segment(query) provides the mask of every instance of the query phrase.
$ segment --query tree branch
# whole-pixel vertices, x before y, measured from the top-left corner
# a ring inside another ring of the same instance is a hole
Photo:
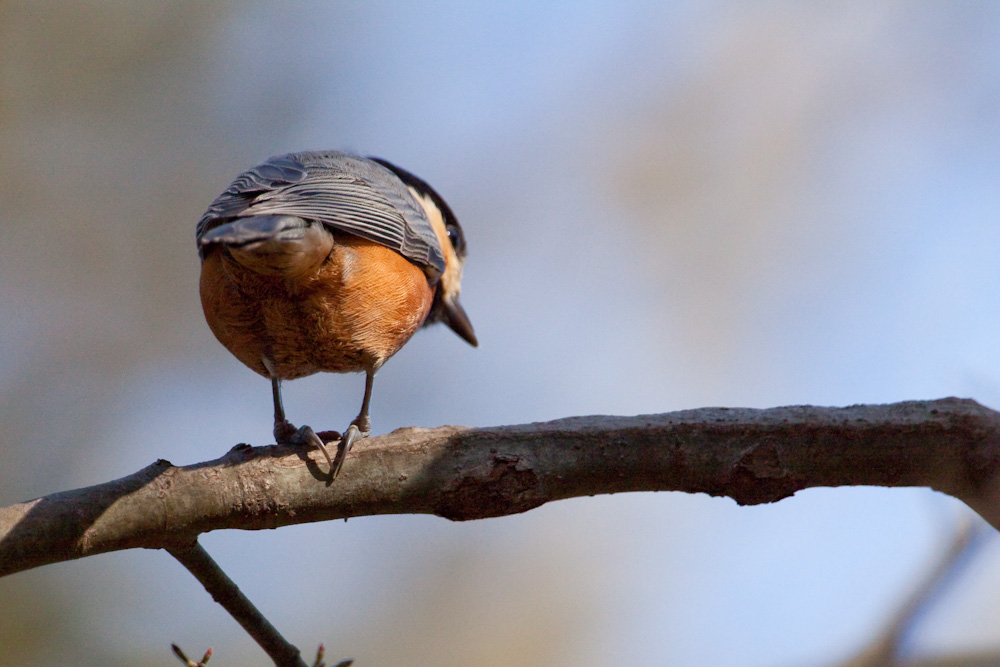
[[[255,447],[240,444],[218,460],[181,467],[162,460],[128,477],[92,487],[59,493],[0,509],[0,576],[46,564],[127,548],[184,548],[201,533],[217,529],[263,529],[298,523],[388,513],[428,513],[459,521],[524,512],[549,501],[578,496],[631,491],[687,491],[729,496],[741,504],[775,502],[807,487],[857,485],[931,487],[965,501],[995,527],[1000,526],[1000,414],[971,400],[946,399],[847,408],[787,407],[766,410],[710,408],[636,417],[578,417],[537,424],[478,429],[451,426],[434,429],[408,428],[362,442],[351,455],[336,483],[327,485],[325,469],[309,458],[317,453],[277,446]]]
[[[903,665],[917,665],[915,661],[907,661],[899,654],[905,635],[911,634],[920,616],[932,605],[968,558],[974,545],[983,543],[978,538],[990,529],[980,522],[969,520],[960,526],[947,548],[898,607],[877,637],[857,655],[842,663],[840,667],[895,667]],[[956,667],[964,662],[957,656],[948,656],[948,663]],[[1000,657],[995,652],[989,656],[991,664],[1000,663]],[[987,663],[983,661],[967,663],[982,665]],[[936,664],[935,659],[930,659],[926,664]]]
[[[244,629],[272,659],[277,667],[308,667],[301,658],[299,649],[288,642],[239,589],[204,549],[196,541],[186,546],[167,547],[168,552],[186,568],[206,589],[217,603],[223,606]]]

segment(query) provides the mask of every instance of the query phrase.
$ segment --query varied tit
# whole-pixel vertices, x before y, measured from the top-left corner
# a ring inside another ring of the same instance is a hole
[[[320,449],[330,465],[331,480],[336,477],[353,443],[370,432],[369,408],[375,372],[423,326],[442,321],[471,345],[478,345],[474,330],[459,301],[466,245],[462,229],[448,205],[425,181],[384,160],[331,151],[295,153],[276,157],[243,173],[213,202],[197,225],[197,243],[202,262],[200,294],[207,323],[220,342],[245,365],[272,381],[275,437],[282,444],[310,444]],[[366,372],[366,386],[360,412],[340,439],[335,458],[331,459],[323,440],[308,425],[297,429],[286,420],[280,393],[281,381],[323,372]]]

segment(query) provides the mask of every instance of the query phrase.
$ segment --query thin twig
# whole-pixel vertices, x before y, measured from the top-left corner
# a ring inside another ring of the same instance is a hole
[[[247,598],[196,540],[189,545],[168,547],[167,551],[195,576],[211,595],[215,601],[222,605],[271,658],[278,667],[308,667],[301,658],[299,649],[287,641]]]
[[[312,667],[326,667],[324,662],[325,652],[325,646],[321,643],[318,648],[316,658]],[[333,667],[350,667],[354,664],[354,659],[347,659],[338,663]]]
[[[913,590],[908,595],[887,623],[884,630],[859,654],[846,662],[842,663],[842,667],[891,667],[901,664],[900,647],[906,635],[911,631],[919,616],[924,613],[954,576],[960,566],[965,563],[972,547],[980,542],[977,538],[982,537],[984,524],[978,521],[974,522],[970,520],[961,525],[948,547]]]
[[[210,648],[206,651],[201,660],[197,662],[189,659],[181,649],[175,644],[171,644],[172,651],[186,667],[205,667],[213,654],[213,650]]]

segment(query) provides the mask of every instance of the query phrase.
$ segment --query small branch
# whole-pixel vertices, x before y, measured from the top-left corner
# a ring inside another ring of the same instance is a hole
[[[216,601],[226,609],[271,658],[277,667],[308,667],[301,658],[299,649],[288,642],[239,589],[197,541],[187,545],[167,547],[167,551],[195,576]]]
[[[175,644],[171,644],[171,648],[175,655],[186,667],[205,667],[211,657],[213,652],[211,648],[206,651],[201,660],[197,662],[189,659],[181,649]]]
[[[947,549],[939,557],[937,561],[889,619],[884,629],[861,653],[844,663],[841,667],[891,667],[904,664],[900,655],[900,647],[906,634],[911,632],[919,616],[924,613],[941,593],[948,582],[952,580],[960,566],[967,560],[973,546],[982,535],[985,525],[979,522],[966,521],[959,528]]]
[[[337,482],[327,485],[325,468],[311,459],[317,452],[278,447],[237,446],[221,459],[180,468],[161,460],[131,476],[92,487],[64,492],[0,509],[0,576],[46,564],[127,548],[171,548],[192,543],[200,533],[218,529],[261,529],[299,523],[387,513],[428,513],[459,521],[519,513],[556,499],[628,491],[684,491],[731,497],[741,504],[775,502],[807,487],[857,485],[930,487],[964,500],[996,528],[1000,520],[1000,414],[969,400],[944,399],[847,408],[788,407],[763,410],[711,408],[637,417],[578,417],[537,424],[480,429],[457,427],[405,429],[364,441],[351,453]]]

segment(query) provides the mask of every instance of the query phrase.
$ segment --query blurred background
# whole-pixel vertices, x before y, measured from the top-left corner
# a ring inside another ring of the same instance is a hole
[[[987,2],[417,2],[3,2],[0,14],[0,505],[122,477],[162,457],[180,465],[217,458],[237,442],[271,442],[270,387],[217,344],[200,314],[194,226],[209,202],[241,171],[278,152],[339,148],[386,157],[426,179],[445,196],[465,227],[470,249],[462,298],[482,343],[474,351],[443,326],[422,332],[380,372],[372,407],[375,434],[408,425],[500,425],[588,414],[639,414],[707,406],[840,405],[959,395],[1000,408],[1000,114],[1000,6]],[[219,531],[201,540],[255,604],[308,656],[322,640],[331,658],[355,657],[358,665],[694,665],[824,665],[850,656],[871,638],[948,542],[965,506],[926,489],[813,489],[774,505],[739,509],[732,500],[674,493],[617,495],[559,502],[516,516],[464,524],[423,516],[374,517],[256,532]],[[162,551],[128,551],[45,567],[0,580],[0,665],[174,665],[170,641],[194,655],[214,646],[213,665],[267,664],[264,654],[180,566]],[[908,638],[906,653],[917,657],[1000,649],[1000,546],[990,539]],[[340,430],[358,411],[364,377],[322,375],[285,385],[291,421]]]

